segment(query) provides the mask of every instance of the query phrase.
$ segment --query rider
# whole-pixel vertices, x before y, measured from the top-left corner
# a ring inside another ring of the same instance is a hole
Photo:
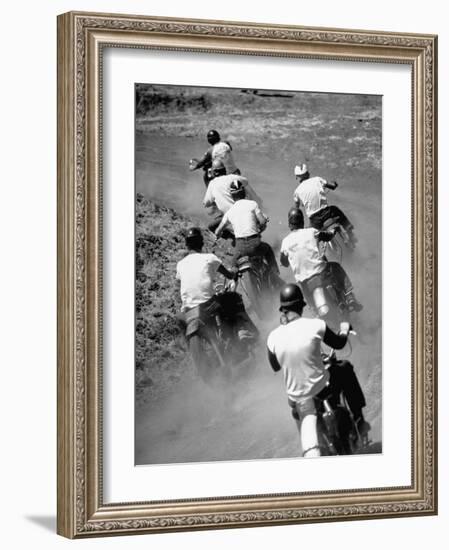
[[[270,333],[267,340],[268,358],[271,366],[275,372],[283,370],[288,400],[294,418],[300,434],[304,457],[320,456],[320,452],[317,431],[317,420],[314,397],[326,397],[331,393],[344,394],[360,435],[365,435],[371,427],[363,418],[362,409],[366,404],[364,395],[352,366],[348,361],[342,361],[326,369],[321,356],[321,342],[335,349],[342,349],[346,344],[351,326],[345,322],[340,324],[340,330],[338,334],[332,331],[322,319],[301,317],[305,304],[301,290],[297,284],[287,284],[281,289],[280,298],[281,325]]]
[[[182,306],[181,309],[184,312],[195,307],[209,302],[214,300],[214,284],[217,272],[229,279],[236,280],[237,274],[235,270],[228,270],[221,261],[215,254],[202,252],[204,241],[201,231],[198,227],[193,227],[187,230],[185,241],[189,254],[177,263],[176,274],[176,278],[180,280],[180,286]]]
[[[291,266],[296,282],[300,285],[308,299],[308,303],[313,303],[312,295],[315,288],[323,286],[323,282],[330,279],[344,295],[348,309],[354,311],[360,311],[363,307],[356,299],[353,293],[353,286],[343,267],[336,262],[328,262],[325,257],[320,242],[326,242],[332,239],[337,230],[327,231],[320,231],[312,227],[304,228],[304,217],[302,211],[297,207],[292,207],[288,214],[288,223],[291,233],[284,238],[281,245],[280,263],[285,267]],[[319,312],[324,315],[327,311]]]
[[[234,280],[237,278],[237,272],[226,268],[221,261],[215,254],[202,252],[204,241],[201,231],[198,227],[191,227],[187,232],[185,239],[186,246],[189,252],[187,256],[177,263],[176,277],[180,282],[180,288],[182,305],[181,310],[183,314],[200,305],[200,313],[207,318],[219,312],[220,306],[214,291],[214,285],[217,273],[224,275],[226,278]],[[235,316],[239,326],[238,331],[239,340],[249,342],[257,339],[257,330],[244,310]],[[185,315],[178,319],[185,325]]]
[[[240,174],[240,170],[236,167],[232,152],[232,147],[229,142],[221,140],[220,134],[215,130],[210,130],[207,134],[207,141],[211,145],[200,160],[190,159],[189,168],[191,171],[203,168],[204,172],[204,176],[203,178],[206,186],[208,186],[210,179],[210,169],[214,160],[220,160],[224,165],[227,174]]]
[[[221,160],[215,159],[212,164],[211,173],[212,177],[203,199],[203,206],[210,207],[217,206],[213,214],[215,217],[214,221],[208,225],[208,229],[213,232],[216,230],[223,216],[235,202],[231,192],[231,186],[233,182],[240,182],[245,189],[248,198],[255,201],[261,206],[262,202],[260,198],[255,192],[248,182],[247,178],[241,175],[235,174],[226,174],[226,169]],[[226,238],[225,233],[222,237]]]
[[[268,217],[261,211],[257,202],[246,198],[246,190],[240,181],[232,181],[230,192],[234,203],[224,215],[215,232],[217,239],[221,236],[227,224],[231,225],[235,238],[235,251],[232,260],[233,267],[237,265],[238,259],[244,256],[253,256],[260,255],[264,257],[273,275],[279,275],[279,270],[274,253],[270,245],[261,241],[261,232],[265,229],[268,222]]]
[[[337,182],[329,182],[319,176],[311,177],[307,165],[303,163],[295,167],[294,172],[296,178],[299,183],[294,193],[294,201],[297,206],[303,205],[311,226],[317,229],[322,229],[325,221],[331,218],[336,218],[338,222],[346,231],[355,243],[355,238],[353,234],[353,225],[342,211],[336,205],[328,205],[326,195],[329,190],[335,190],[338,186]]]

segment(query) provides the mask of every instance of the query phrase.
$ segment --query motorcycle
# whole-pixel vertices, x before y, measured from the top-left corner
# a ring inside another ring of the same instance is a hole
[[[258,318],[262,320],[268,316],[272,311],[271,302],[273,301],[275,293],[279,287],[279,279],[275,280],[275,278],[271,268],[264,257],[259,255],[245,255],[237,260],[237,265],[240,283],[243,290],[243,294],[246,298],[248,310],[254,312]]]
[[[323,251],[338,261],[341,262],[344,250],[350,254],[352,254],[356,247],[357,240],[353,233],[346,230],[339,222],[338,217],[330,217],[323,223],[322,230],[325,231],[330,231],[335,230],[335,236],[330,241],[321,244],[324,248]]]
[[[317,316],[325,320],[330,327],[336,329],[342,321],[349,321],[352,315],[352,311],[348,302],[347,297],[337,282],[340,274],[341,268],[339,264],[335,262],[328,262],[325,274],[314,275],[309,279],[301,284],[302,289],[306,302],[315,314]]]
[[[188,310],[185,314],[186,330],[186,336],[191,354],[199,375],[205,383],[211,383],[221,378],[225,380],[230,379],[232,375],[232,366],[241,363],[252,356],[253,347],[258,335],[258,331],[246,313],[241,296],[236,292],[225,288],[216,294],[212,300]]]
[[[368,433],[360,433],[356,423],[351,413],[344,395],[342,391],[338,391],[329,384],[320,394],[314,398],[317,412],[317,426],[319,447],[323,455],[350,455],[362,451],[368,447],[370,443]],[[324,361],[328,368],[339,363],[334,351],[332,350],[330,354],[324,357]]]

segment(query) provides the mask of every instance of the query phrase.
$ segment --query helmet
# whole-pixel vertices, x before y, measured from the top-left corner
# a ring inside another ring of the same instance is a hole
[[[293,207],[289,210],[288,215],[288,224],[290,228],[295,229],[302,229],[304,226],[304,216],[302,212],[299,208],[295,207]]]
[[[187,248],[192,249],[199,249],[203,247],[204,241],[201,231],[198,227],[191,227],[187,232],[185,237],[185,241]]]
[[[282,287],[280,294],[280,311],[294,309],[298,308],[302,308],[306,305],[303,296],[302,292],[300,288],[297,284],[287,284]]]
[[[242,198],[244,198],[246,194],[245,189],[241,181],[237,179],[236,179],[231,182],[230,187],[230,193],[233,199]]]
[[[218,176],[225,175],[226,173],[226,168],[223,163],[220,159],[214,159],[212,163],[211,169],[211,173],[212,177],[216,177]]]
[[[207,141],[212,145],[220,141],[220,137],[219,133],[215,130],[209,130],[207,134]]]
[[[308,173],[308,168],[306,164],[304,163],[295,166],[294,171],[294,175],[297,176],[302,176]]]

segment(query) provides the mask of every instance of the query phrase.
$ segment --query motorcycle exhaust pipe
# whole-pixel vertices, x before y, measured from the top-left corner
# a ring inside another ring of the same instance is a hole
[[[313,298],[315,306],[319,317],[325,317],[329,313],[330,309],[327,303],[323,287],[316,287],[313,291]]]

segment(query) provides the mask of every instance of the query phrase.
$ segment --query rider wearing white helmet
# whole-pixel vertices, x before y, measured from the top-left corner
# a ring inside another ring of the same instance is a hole
[[[308,166],[304,162],[302,164],[295,166],[294,173],[298,185],[294,193],[294,201],[297,206],[303,205],[311,226],[317,229],[322,229],[325,221],[330,218],[336,218],[341,226],[346,230],[353,240],[355,239],[352,233],[354,228],[352,224],[343,212],[336,205],[328,205],[326,193],[330,190],[335,190],[338,186],[337,182],[329,182],[318,176],[310,177]]]

